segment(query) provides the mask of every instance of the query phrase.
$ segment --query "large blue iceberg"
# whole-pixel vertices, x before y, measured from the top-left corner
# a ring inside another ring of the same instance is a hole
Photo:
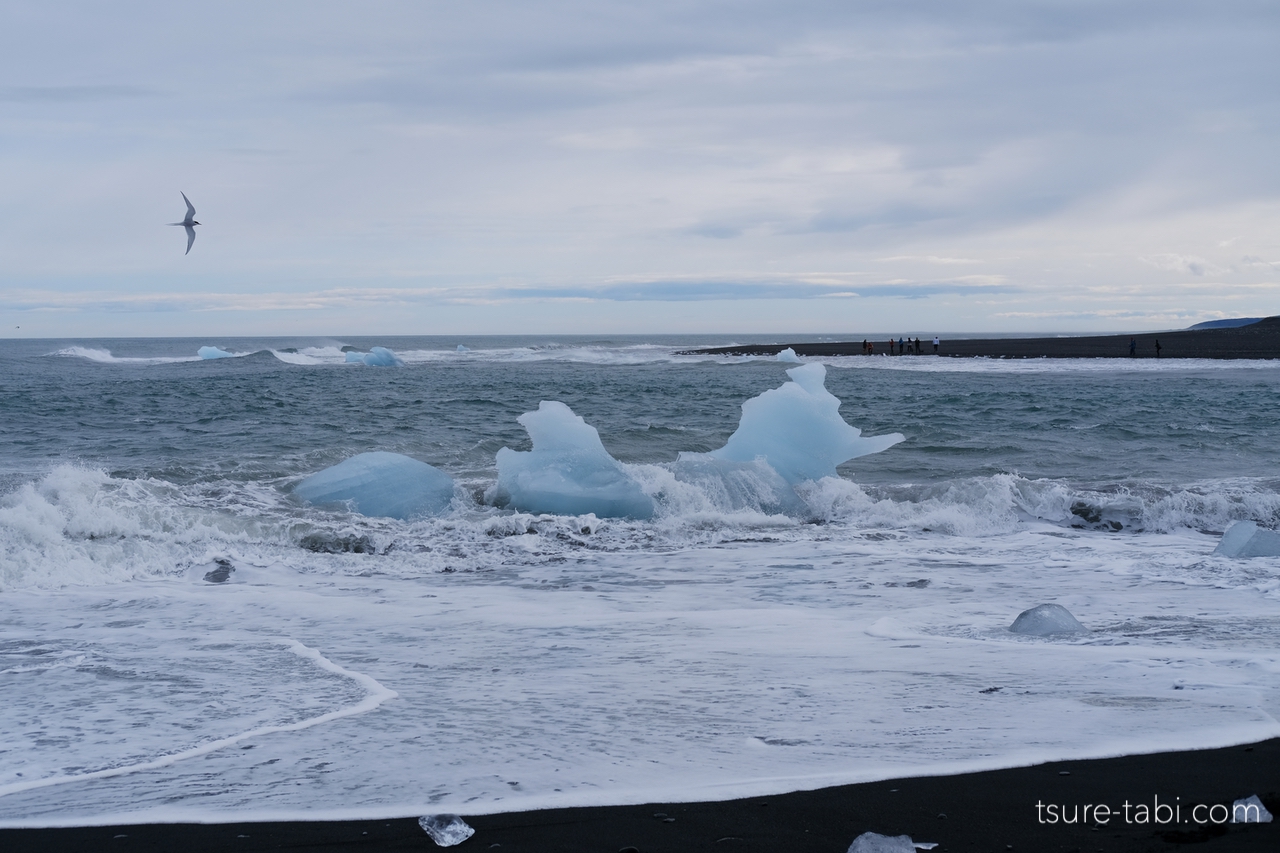
[[[367,516],[387,517],[405,520],[416,517],[441,514],[449,509],[454,493],[453,479],[435,467],[404,455],[380,451],[360,454],[310,476],[294,486],[294,494],[311,505],[347,504],[355,511]]]
[[[638,482],[603,447],[597,431],[562,402],[542,401],[537,411],[524,413],[517,419],[530,435],[534,449],[522,453],[505,447],[497,452],[498,482],[489,497],[495,502],[529,512],[568,515],[594,514],[599,517],[648,519],[654,514],[653,500],[642,491]]]
[[[403,366],[404,362],[393,352],[387,348],[374,346],[369,353],[363,353],[356,351],[347,351],[345,358],[345,363],[359,363],[368,366]]]
[[[762,459],[792,486],[805,481],[837,476],[836,466],[850,459],[881,451],[904,440],[904,435],[897,433],[862,438],[861,431],[845,422],[839,413],[840,401],[825,388],[826,369],[822,364],[812,363],[786,370],[791,381],[744,402],[739,426],[724,447],[706,454],[681,453],[680,460],[691,460],[701,456],[741,463]]]

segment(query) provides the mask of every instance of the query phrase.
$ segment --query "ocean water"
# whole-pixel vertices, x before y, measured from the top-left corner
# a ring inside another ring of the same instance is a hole
[[[730,343],[726,338],[173,339],[0,342],[0,826],[468,813],[570,805],[726,798],[923,773],[950,773],[1056,759],[1235,744],[1280,733],[1280,557],[1230,561],[1211,552],[1234,519],[1280,527],[1280,362],[1006,360],[891,357],[821,359],[844,418],[867,435],[902,432],[905,442],[840,467],[840,476],[800,487],[803,511],[779,516],[663,479],[678,452],[720,448],[736,427],[743,402],[786,381],[785,364],[772,359],[682,356],[681,349]],[[529,449],[517,417],[545,399],[566,402],[656,496],[656,517],[642,521],[532,515],[486,504],[498,448]],[[371,449],[406,453],[445,470],[458,481],[452,510],[442,517],[401,522],[303,505],[289,491],[304,476]],[[1090,633],[1033,639],[1006,630],[1022,609],[1062,603]],[[405,365],[383,368],[345,363],[344,347],[389,346]],[[236,357],[201,360],[199,347],[215,346]],[[224,584],[204,579],[220,566],[234,569]]]

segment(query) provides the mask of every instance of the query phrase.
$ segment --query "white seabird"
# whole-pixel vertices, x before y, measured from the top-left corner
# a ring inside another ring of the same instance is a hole
[[[194,219],[195,213],[195,209],[185,194],[180,192],[187,207],[187,214],[183,221],[176,223],[169,223],[173,226],[184,226],[187,236],[187,248],[185,254],[189,254],[195,238],[195,231],[193,226],[202,224]]]

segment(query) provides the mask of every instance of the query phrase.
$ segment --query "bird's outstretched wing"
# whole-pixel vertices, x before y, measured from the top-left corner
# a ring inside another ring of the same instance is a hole
[[[187,207],[187,215],[184,221],[187,222],[191,222],[194,220],[195,210],[188,198],[180,191],[181,194]]]
[[[194,227],[190,225],[185,225],[185,229],[188,242],[186,251],[184,255],[189,253],[194,241],[196,234]]]

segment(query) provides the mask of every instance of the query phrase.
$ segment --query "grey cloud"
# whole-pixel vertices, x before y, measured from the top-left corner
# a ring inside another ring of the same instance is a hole
[[[1014,292],[1019,289],[1012,285],[967,282],[962,280],[905,283],[873,282],[862,284],[819,285],[787,280],[765,281],[725,280],[667,280],[656,279],[598,286],[533,286],[506,291],[506,296],[528,298],[585,298],[618,301],[709,301],[731,299],[803,299],[824,298],[851,292],[859,296],[884,296],[904,298],[921,298],[938,294]]]

